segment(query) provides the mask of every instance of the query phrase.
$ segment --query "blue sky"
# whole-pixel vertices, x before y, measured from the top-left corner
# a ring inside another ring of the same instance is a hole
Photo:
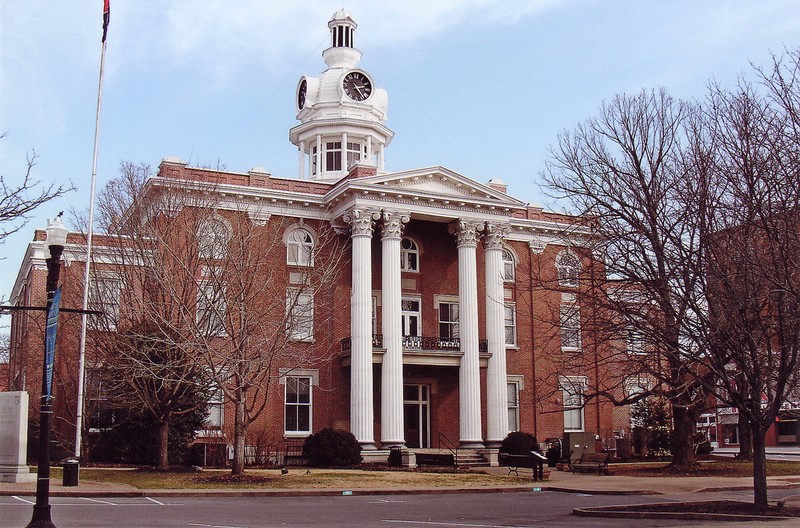
[[[295,125],[294,89],[301,75],[317,75],[325,68],[320,54],[328,44],[327,20],[342,6],[357,20],[356,46],[364,53],[361,65],[389,95],[389,126],[396,134],[386,153],[386,169],[392,171],[440,164],[483,183],[501,177],[516,198],[556,208],[539,189],[539,174],[558,133],[595,114],[601,103],[618,93],[662,86],[678,98],[702,98],[710,78],[731,85],[740,74],[751,75],[750,63],[767,66],[771,53],[800,46],[800,6],[797,1],[600,0],[360,0],[334,1],[112,0],[99,151],[98,186],[116,176],[120,161],[146,162],[155,168],[165,156],[178,156],[191,164],[244,172],[259,165],[278,177],[296,177],[298,160],[297,149],[288,142],[288,130]],[[35,150],[39,157],[34,175],[45,182],[73,182],[79,191],[41,208],[21,232],[7,239],[0,252],[0,298],[8,298],[25,248],[32,235],[60,210],[88,208],[100,53],[102,0],[0,0],[0,131],[8,134],[0,143],[0,173],[12,184],[23,174],[27,154]]]

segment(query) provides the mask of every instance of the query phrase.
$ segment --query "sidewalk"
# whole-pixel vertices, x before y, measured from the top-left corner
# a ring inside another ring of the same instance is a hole
[[[618,475],[600,476],[593,474],[575,474],[563,471],[551,471],[549,480],[519,485],[484,487],[415,487],[411,489],[399,487],[372,487],[368,488],[354,487],[352,492],[360,494],[452,493],[473,491],[496,492],[529,491],[534,488],[545,490],[582,493],[618,495],[674,495],[731,490],[743,490],[752,489],[752,477],[638,477]],[[121,484],[93,482],[81,479],[78,487],[63,487],[60,479],[51,481],[50,496],[82,496],[86,497],[121,496],[201,496],[205,495],[250,496],[302,496],[341,495],[344,490],[331,488],[305,488],[283,489],[256,488],[234,489],[140,489]],[[17,484],[0,482],[0,495],[34,496],[36,489],[36,482]],[[793,476],[768,477],[770,489],[800,488],[800,475]],[[506,467],[486,468],[485,472],[504,476],[508,471]]]

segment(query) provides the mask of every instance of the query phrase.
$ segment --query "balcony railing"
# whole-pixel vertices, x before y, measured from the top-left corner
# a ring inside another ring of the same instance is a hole
[[[426,336],[403,336],[402,345],[404,350],[417,351],[460,351],[460,338],[449,338]],[[373,348],[383,348],[383,334],[373,334],[372,341]],[[352,343],[351,337],[347,337],[341,340],[341,348],[342,352],[350,352]],[[488,344],[487,340],[479,340],[479,353],[488,353]]]

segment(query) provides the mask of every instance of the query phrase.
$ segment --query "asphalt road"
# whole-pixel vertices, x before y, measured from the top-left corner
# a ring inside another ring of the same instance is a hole
[[[462,528],[565,526],[617,527],[697,526],[697,521],[633,520],[576,517],[570,513],[574,507],[655,502],[675,500],[702,500],[720,498],[720,494],[685,497],[617,496],[528,491],[524,492],[501,493],[387,495],[360,495],[324,497],[293,497],[285,498],[241,497],[109,498],[55,497],[51,500],[53,522],[58,527],[159,527],[216,528],[304,527]],[[33,497],[2,496],[0,500],[0,526],[22,528],[30,521]],[[724,497],[746,500],[753,495],[728,493]]]

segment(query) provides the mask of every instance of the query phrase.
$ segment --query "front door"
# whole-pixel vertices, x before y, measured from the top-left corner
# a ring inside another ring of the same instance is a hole
[[[403,391],[404,397],[404,433],[406,446],[410,448],[426,448],[430,447],[430,389],[429,385],[404,385]]]

